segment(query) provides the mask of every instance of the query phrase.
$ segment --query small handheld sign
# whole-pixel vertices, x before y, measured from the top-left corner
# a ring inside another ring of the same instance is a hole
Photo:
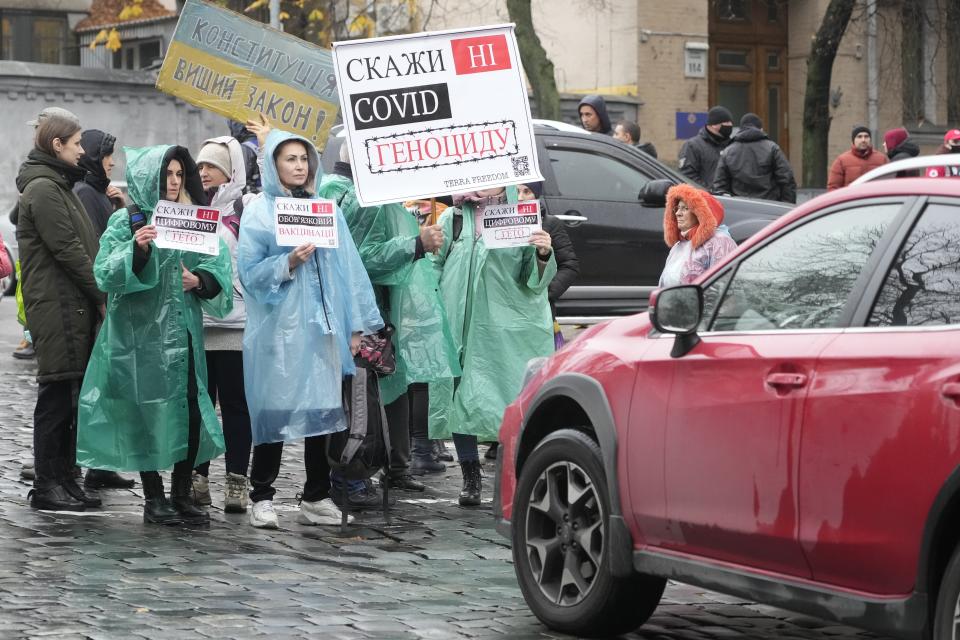
[[[489,249],[497,249],[524,246],[528,246],[532,233],[541,229],[541,219],[539,203],[534,201],[520,203],[488,206],[483,210],[482,215],[477,221],[485,246]]]
[[[338,235],[336,205],[333,200],[288,198],[281,197],[275,199],[274,211],[276,226],[276,239],[278,246],[290,246],[294,247],[309,243],[313,244],[318,248],[338,248]]]
[[[221,220],[221,212],[215,208],[160,200],[154,209],[152,223],[156,227],[157,236],[154,242],[157,247],[213,255],[218,255],[220,246],[219,231]]]

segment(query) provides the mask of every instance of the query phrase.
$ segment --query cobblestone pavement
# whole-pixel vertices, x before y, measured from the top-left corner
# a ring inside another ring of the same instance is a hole
[[[18,478],[22,459],[29,457],[35,389],[32,365],[8,357],[19,337],[10,300],[0,301],[0,367],[4,390],[0,398],[0,638],[178,639],[183,638],[323,638],[327,640],[361,638],[556,638],[528,612],[515,581],[507,543],[493,529],[489,502],[471,511],[456,506],[459,470],[430,479],[426,494],[401,494],[389,526],[380,514],[365,515],[341,538],[337,528],[306,527],[295,523],[295,496],[302,478],[299,448],[290,447],[277,487],[281,530],[270,532],[250,528],[246,516],[222,513],[222,460],[212,464],[211,481],[214,503],[209,531],[143,525],[139,490],[101,492],[105,508],[78,515],[31,512],[25,499],[29,486]],[[875,638],[868,634],[683,585],[670,585],[654,618],[632,639],[694,640],[703,638],[782,639]],[[491,484],[488,479],[484,493],[489,500]]]

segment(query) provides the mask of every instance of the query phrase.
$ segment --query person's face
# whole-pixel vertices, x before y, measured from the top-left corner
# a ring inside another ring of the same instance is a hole
[[[871,146],[871,135],[866,132],[859,132],[855,137],[853,141],[855,148],[861,151],[865,150]]]
[[[534,192],[531,188],[526,185],[521,184],[517,186],[518,198],[519,201],[527,201],[538,200]]]
[[[713,125],[706,125],[707,130],[715,135],[720,135],[721,127],[733,127],[733,120],[729,120]]]
[[[960,148],[960,139],[953,139],[955,140],[950,140],[946,142],[946,146],[951,150],[951,153],[957,153]]]
[[[685,202],[681,200],[678,203],[674,214],[676,218],[678,226],[681,232],[685,232],[698,224],[698,221],[696,217],[688,207]]]
[[[495,187],[493,188],[478,190],[477,194],[481,197],[492,197],[497,196],[505,192],[505,187]]]
[[[104,170],[106,176],[109,178],[112,171],[116,164],[112,157],[112,154],[106,156],[101,159],[101,163]]]
[[[625,130],[622,125],[616,125],[613,136],[614,138],[628,144],[632,144],[636,143],[632,139],[630,135]]]
[[[81,136],[81,132],[79,131],[67,139],[57,138],[53,140],[53,147],[58,159],[73,166],[77,166],[80,158],[85,153],[80,143]]]
[[[276,160],[276,166],[281,184],[287,188],[301,187],[306,183],[309,169],[309,159],[307,150],[302,142],[290,142],[282,146]]]
[[[169,162],[166,171],[166,195],[165,199],[172,202],[176,202],[179,197],[183,182],[184,173],[182,165],[179,160],[174,159]]]
[[[199,172],[204,190],[218,187],[229,181],[229,180],[222,170],[208,163],[199,163]]]
[[[597,132],[600,128],[600,120],[599,116],[594,108],[588,105],[582,105],[579,109],[579,115],[582,126],[585,129],[592,132]]]

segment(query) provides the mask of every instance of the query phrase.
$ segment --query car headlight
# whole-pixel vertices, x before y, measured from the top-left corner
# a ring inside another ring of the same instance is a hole
[[[548,360],[548,357],[537,357],[529,360],[527,363],[522,382],[521,389],[526,387],[527,383],[541,370]]]

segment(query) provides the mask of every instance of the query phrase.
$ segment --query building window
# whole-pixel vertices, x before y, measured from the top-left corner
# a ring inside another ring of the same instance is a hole
[[[162,57],[162,47],[160,39],[150,39],[152,40],[124,42],[121,49],[113,54],[113,69],[138,70],[146,68]]]
[[[77,46],[68,28],[66,16],[62,14],[21,12],[2,10],[0,14],[2,29],[0,33],[0,57],[5,60],[13,60],[54,64],[77,64]]]
[[[749,18],[749,4],[748,0],[717,0],[717,6],[718,16],[720,20],[731,21],[747,21]]]

